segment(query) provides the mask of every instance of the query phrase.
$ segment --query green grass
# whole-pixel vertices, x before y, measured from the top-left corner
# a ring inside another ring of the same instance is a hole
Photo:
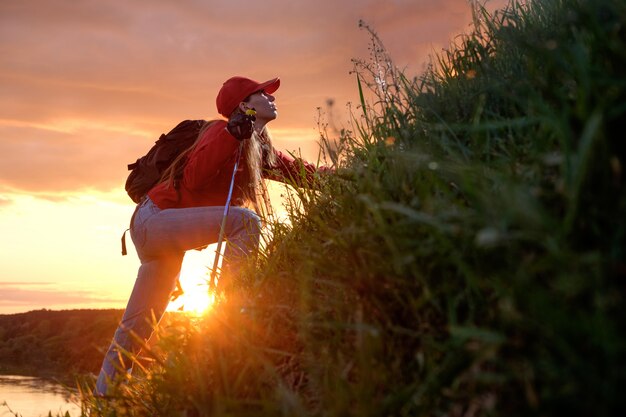
[[[626,147],[619,133],[626,120],[626,4],[617,0],[546,0],[512,5],[493,15],[476,6],[474,30],[435,58],[426,73],[412,79],[395,68],[375,33],[362,23],[372,40],[372,57],[355,61],[355,83],[361,98],[349,127],[322,139],[335,142],[332,157],[340,168],[337,176],[321,178],[318,190],[297,190],[291,197],[290,225],[273,224],[273,238],[256,266],[251,266],[236,291],[208,317],[194,321],[180,317],[163,328],[160,341],[152,350],[153,364],[119,387],[113,398],[100,403],[103,416],[337,416],[614,415],[625,406],[621,391],[626,384],[626,322],[623,308],[626,272],[626,197],[624,178]],[[85,395],[85,407],[93,406],[95,400]]]

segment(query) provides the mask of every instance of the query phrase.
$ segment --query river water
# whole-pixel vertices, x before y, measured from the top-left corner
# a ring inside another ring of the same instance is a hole
[[[71,417],[75,417],[80,416],[80,408],[77,404],[72,402],[71,396],[69,390],[61,385],[50,381],[35,377],[0,375],[0,416],[14,416],[16,412],[20,417],[38,417],[43,416],[47,417],[50,411],[53,416],[62,415],[67,411]],[[12,412],[9,412],[9,407]]]

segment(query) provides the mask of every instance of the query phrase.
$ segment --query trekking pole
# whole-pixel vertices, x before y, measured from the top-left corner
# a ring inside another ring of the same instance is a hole
[[[217,268],[221,254],[221,249],[224,237],[225,225],[229,210],[233,191],[235,178],[240,160],[244,142],[244,140],[242,140],[239,146],[235,163],[232,175],[228,194],[225,206],[218,239],[218,245],[216,251],[212,270],[211,272],[209,288],[210,291],[215,290],[216,286],[215,280],[217,272]],[[246,116],[253,116],[257,113],[253,110],[246,110]]]
[[[234,167],[232,175],[228,194],[224,209],[223,216],[220,228],[217,247],[210,279],[210,290],[214,290],[216,285],[215,281],[219,259],[221,255],[221,249],[223,241],[226,220],[228,215],[229,210],[234,186],[234,182],[239,163],[242,150],[243,146],[243,141],[241,141],[237,153],[236,161]]]

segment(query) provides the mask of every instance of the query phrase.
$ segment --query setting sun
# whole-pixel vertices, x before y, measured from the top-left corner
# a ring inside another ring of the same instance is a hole
[[[215,301],[215,294],[209,291],[210,271],[209,265],[212,265],[213,256],[215,249],[213,244],[206,249],[201,251],[189,251],[185,256],[180,274],[180,280],[184,293],[179,298],[169,303],[167,311],[181,311],[196,315],[201,315],[205,314],[211,310]]]
[[[189,288],[185,289],[185,294],[184,294],[176,300],[170,303],[168,310],[173,310],[186,312],[195,315],[203,315],[210,311],[213,306],[215,299],[214,293],[209,293],[208,289],[208,285],[199,285],[193,288]]]

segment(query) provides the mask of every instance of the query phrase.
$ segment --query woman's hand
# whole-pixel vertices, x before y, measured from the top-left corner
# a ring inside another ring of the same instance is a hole
[[[255,116],[250,114],[235,113],[229,120],[227,125],[227,129],[230,134],[240,141],[250,138],[252,134],[254,126]]]

